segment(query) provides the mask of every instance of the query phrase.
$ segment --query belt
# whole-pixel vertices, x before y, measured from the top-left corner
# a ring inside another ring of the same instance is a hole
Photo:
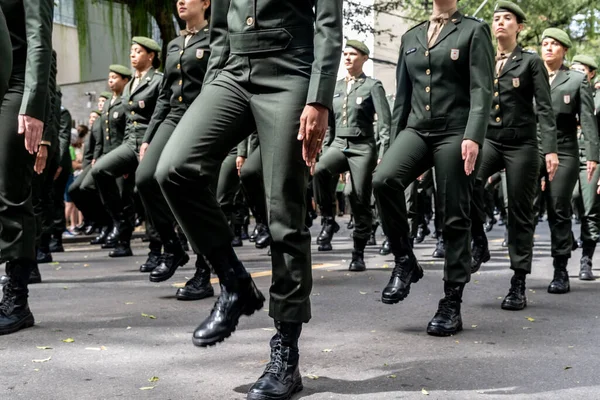
[[[256,31],[252,31],[241,33],[230,33],[229,37],[231,54],[238,55],[243,55],[292,49],[301,48],[310,48],[314,47],[314,29],[311,27],[289,27],[285,28],[264,29]]]

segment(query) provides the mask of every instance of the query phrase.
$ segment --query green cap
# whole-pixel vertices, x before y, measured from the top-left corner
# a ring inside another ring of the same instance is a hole
[[[542,36],[542,40],[546,38],[551,38],[556,40],[564,46],[568,48],[572,48],[572,43],[570,38],[568,34],[564,31],[560,29],[556,28],[549,28],[544,31]]]
[[[99,116],[103,115],[102,114],[101,111],[97,110],[93,110],[92,113],[94,113],[98,115]]]
[[[357,50],[363,54],[368,56],[370,53],[369,49],[364,43],[357,40],[348,40],[346,43],[346,47],[350,47],[355,49]]]
[[[141,45],[149,51],[153,51],[157,53],[161,52],[161,48],[156,41],[147,37],[139,36],[137,36],[132,38],[132,43]]]
[[[589,67],[592,70],[596,70],[598,69],[598,65],[596,61],[592,56],[586,55],[577,55],[573,58],[572,62],[575,63],[582,64]]]
[[[131,69],[123,65],[115,64],[113,64],[109,66],[109,71],[112,72],[116,73],[122,76],[127,78],[131,78],[132,77],[132,73]]]
[[[517,22],[521,23],[527,20],[526,15],[522,9],[516,4],[510,1],[499,0],[496,4],[494,12],[509,12],[517,16]]]
[[[102,91],[99,97],[101,98],[110,99],[112,98],[112,93],[107,91],[103,91],[103,93]]]

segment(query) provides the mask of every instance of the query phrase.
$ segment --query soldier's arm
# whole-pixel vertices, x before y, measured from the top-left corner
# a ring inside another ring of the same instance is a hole
[[[53,143],[55,143],[56,137],[56,133],[53,128],[54,122],[54,115],[53,111],[56,98],[55,88],[56,84],[57,64],[56,54],[53,50],[52,55],[52,59],[49,77],[46,108],[46,119],[42,136],[41,142],[49,146]]]
[[[557,153],[557,132],[556,121],[552,106],[551,90],[549,82],[548,73],[540,57],[534,56],[531,61],[532,74],[534,86],[534,91],[537,119],[541,133],[541,149],[544,154]]]
[[[227,16],[231,0],[220,0],[212,2],[210,28],[210,50],[211,50],[206,72],[203,83],[203,87],[215,79],[219,70],[223,68],[230,54],[230,48],[228,32]]]
[[[379,153],[378,158],[382,159],[389,146],[390,134],[391,114],[385,91],[380,81],[377,81],[371,89],[371,94],[373,99],[376,115],[377,113],[377,134],[379,138]]]
[[[71,143],[71,136],[72,118],[70,113],[67,109],[63,109],[60,114],[59,141],[59,152],[60,160],[65,160],[70,159],[70,154],[69,147]]]
[[[464,136],[464,139],[472,140],[482,146],[486,135],[489,118],[492,102],[492,95],[494,68],[494,53],[489,26],[485,23],[481,23],[475,26],[473,35],[469,51],[470,75],[470,109],[469,116]]]
[[[27,41],[27,57],[24,92],[19,114],[29,116],[44,122],[52,55],[52,38],[53,0],[27,0],[22,2],[24,7]]]
[[[247,158],[248,156],[249,137],[246,137],[238,144],[237,149],[237,156],[240,157]]]
[[[400,48],[399,57],[396,70],[396,78],[397,86],[395,100],[393,108],[390,136],[390,142],[394,140],[400,131],[401,131],[406,127],[411,108],[412,89],[412,84],[405,61],[405,52],[404,41]]]
[[[95,140],[95,144],[93,154],[94,154],[92,159],[97,160],[101,157],[103,153],[104,137],[102,130],[102,128],[100,128],[100,134],[98,134],[98,129],[94,129],[92,126],[92,135],[96,135]],[[100,121],[103,117],[99,117]]]
[[[319,104],[324,106],[331,110],[342,48],[343,40],[343,32],[342,28],[343,24],[342,16],[343,0],[317,0],[315,3],[315,17],[314,58],[306,104]]]
[[[579,114],[582,131],[583,132],[586,144],[586,155],[587,161],[593,161],[598,162],[600,158],[600,148],[597,125],[594,112],[594,102],[591,88],[587,79],[583,78],[582,79],[580,90],[580,107]]]
[[[170,100],[172,96],[172,92],[166,75],[163,75],[159,94],[155,108],[142,142],[145,143],[150,143],[158,128],[168,115],[170,111]]]

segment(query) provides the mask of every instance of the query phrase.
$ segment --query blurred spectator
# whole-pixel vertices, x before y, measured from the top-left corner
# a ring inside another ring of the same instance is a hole
[[[67,221],[67,231],[65,232],[65,236],[72,236],[78,234],[78,229],[83,222],[83,218],[80,212],[72,201],[68,193],[68,189],[73,182],[76,176],[80,174],[82,170],[83,156],[84,152],[83,143],[89,131],[88,127],[84,125],[80,125],[72,131],[71,144],[69,149],[72,162],[71,174],[68,181],[65,192],[65,217]]]

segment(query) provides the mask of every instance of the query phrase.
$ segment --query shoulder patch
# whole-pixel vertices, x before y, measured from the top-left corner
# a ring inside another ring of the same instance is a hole
[[[538,55],[536,54],[538,53],[533,50],[528,49],[524,49],[523,52],[523,53],[528,54],[534,54]]]
[[[464,15],[464,19],[465,18],[476,21],[480,23],[484,23],[485,21],[483,19],[476,17]]]

